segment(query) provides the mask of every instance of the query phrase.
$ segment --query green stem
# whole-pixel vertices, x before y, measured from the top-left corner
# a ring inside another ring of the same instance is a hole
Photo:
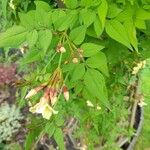
[[[63,82],[64,82],[60,90],[60,92],[57,98],[57,100],[53,107],[54,108],[55,108],[58,101],[62,93],[62,90],[65,83],[68,78],[69,74],[68,72],[67,74]]]
[[[58,66],[59,69],[61,64],[62,58],[62,52],[60,55]]]
[[[56,51],[53,56],[52,56],[50,60],[43,69],[42,72],[46,72],[44,71],[46,70],[48,66],[55,57],[57,53]]]

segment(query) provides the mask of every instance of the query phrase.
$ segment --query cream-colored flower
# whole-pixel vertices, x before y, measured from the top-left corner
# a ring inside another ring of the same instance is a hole
[[[142,101],[137,104],[141,107],[146,106],[147,106],[147,103],[146,103]]]
[[[59,111],[55,111],[48,103],[47,100],[43,97],[42,97],[39,103],[38,103],[32,107],[30,107],[29,111],[33,113],[35,113],[42,114],[43,118],[48,119],[49,120],[52,115],[53,114],[57,114],[58,112]]]
[[[13,8],[11,9],[15,10],[15,5],[13,4],[13,0],[10,0],[9,4],[10,8]]]
[[[86,100],[87,106],[92,107],[94,107],[93,103],[91,101],[87,100],[87,102]]]
[[[145,59],[144,61],[139,62],[136,67],[133,68],[132,74],[135,75],[139,72],[139,70],[145,67],[146,63]]]
[[[58,99],[58,97],[53,97],[51,100],[51,105],[54,106]]]
[[[101,110],[101,108],[98,104],[96,108],[97,110]]]

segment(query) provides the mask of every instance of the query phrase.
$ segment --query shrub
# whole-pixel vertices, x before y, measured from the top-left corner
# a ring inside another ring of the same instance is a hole
[[[131,75],[132,69],[139,61],[149,57],[148,43],[149,37],[149,22],[150,18],[149,5],[149,1],[119,0],[115,1],[109,0],[64,0],[65,8],[57,8],[42,1],[35,1],[35,7],[26,13],[18,12],[18,20],[15,26],[11,27],[0,35],[0,47],[19,47],[24,56],[18,63],[20,66],[20,71],[24,71],[26,74],[24,77],[25,82],[21,94],[20,103],[24,104],[24,97],[28,100],[31,106],[29,110],[35,114],[41,114],[44,119],[37,115],[32,119],[32,123],[37,128],[28,134],[24,149],[30,149],[31,143],[39,136],[48,133],[50,137],[53,136],[60,148],[64,150],[63,134],[62,127],[64,128],[66,120],[72,116],[78,121],[78,131],[73,135],[81,140],[83,145],[87,145],[92,150],[96,144],[105,145],[106,148],[116,145],[116,139],[121,136],[131,136],[127,129],[129,126],[128,117],[130,112],[128,112],[129,105],[133,105],[133,101],[125,101],[124,96],[130,94],[126,91]],[[136,81],[139,73],[133,73]],[[28,91],[29,87],[32,90]]]

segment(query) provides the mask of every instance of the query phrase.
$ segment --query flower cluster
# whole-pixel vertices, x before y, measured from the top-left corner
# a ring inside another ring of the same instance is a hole
[[[64,97],[68,102],[69,98],[69,92],[67,88],[64,84],[63,82],[63,78],[62,73],[60,68],[57,68],[52,75],[47,83],[44,83],[39,86],[35,88],[30,90],[28,94],[26,95],[25,99],[28,99],[33,96],[37,94],[39,91],[44,90],[44,93],[39,102],[33,106],[30,107],[29,111],[33,113],[35,113],[42,114],[43,118],[48,119],[53,115],[51,114],[57,114],[58,112],[53,109],[53,107],[56,103],[59,97],[59,94],[63,93],[64,95]]]
[[[146,63],[145,59],[144,61],[139,62],[136,67],[133,68],[132,74],[135,75],[139,72],[139,70],[145,67]]]

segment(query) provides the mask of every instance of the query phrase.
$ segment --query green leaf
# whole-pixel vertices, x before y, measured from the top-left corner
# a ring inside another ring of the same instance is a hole
[[[84,83],[86,88],[91,95],[92,96],[96,99],[98,99],[104,106],[109,107],[108,99],[107,90],[105,83],[105,80],[102,74],[98,71],[94,69],[88,69],[86,73],[85,74],[84,79]]]
[[[83,53],[84,57],[89,57],[94,55],[104,48],[104,46],[99,45],[92,43],[84,43],[83,45],[82,43],[81,49],[83,49]]]
[[[71,76],[72,76],[71,81],[74,82],[78,80],[83,78],[85,72],[85,68],[84,64],[76,64],[76,67],[75,65],[74,70]]]
[[[104,29],[106,18],[108,9],[108,5],[106,0],[102,0],[100,6],[98,8],[98,15],[102,25],[103,30]]]
[[[92,6],[93,0],[81,0],[80,5],[84,7],[88,7]]]
[[[39,31],[38,36],[39,34],[39,40],[40,46],[45,52],[47,50],[51,43],[52,35],[52,34],[51,30],[47,29],[45,30],[43,30]]]
[[[126,46],[130,49],[132,50],[132,47],[131,47],[127,32],[126,31],[125,27],[118,21],[116,20],[110,20],[112,21],[107,21],[106,26],[105,28],[108,35],[113,39],[121,43]]]
[[[37,25],[37,28],[41,29],[42,28],[51,28],[52,22],[52,12],[46,12],[46,11],[42,9],[38,9],[37,11],[36,9],[35,17]]]
[[[76,0],[64,0],[66,7],[71,9],[75,9],[78,5],[78,1]]]
[[[22,64],[20,65],[23,65],[34,62],[40,60],[41,60],[42,51],[36,50],[31,50],[27,53],[26,54],[23,59],[22,58],[20,63]]]
[[[34,29],[38,27],[38,25],[35,18],[35,10],[31,10],[33,11],[29,11],[29,12],[25,14],[26,13],[19,13],[20,25],[21,25],[28,29],[29,30],[30,29]]]
[[[122,9],[118,8],[116,4],[113,4],[109,5],[107,17],[110,18],[115,18],[121,11],[122,13]]]
[[[26,37],[27,42],[29,46],[29,48],[32,48],[36,43],[38,39],[38,34],[36,30],[32,30],[34,31],[29,32]]]
[[[4,0],[2,1],[1,2],[1,7],[4,18],[7,18],[7,8],[8,0]]]
[[[63,114],[59,114],[55,116],[55,124],[58,126],[63,126],[63,125],[65,121],[65,120],[62,115]]]
[[[136,18],[134,22],[135,22],[135,26],[140,29],[146,29],[146,24],[144,20],[140,19],[138,19]]]
[[[41,131],[41,129],[40,128],[36,128],[33,130],[29,130],[31,131],[27,134],[25,142],[25,150],[30,150],[33,146],[34,142],[39,135]]]
[[[75,27],[72,31],[71,29],[70,35],[69,35],[71,40],[77,45],[80,45],[84,40],[86,32],[86,27],[84,26],[80,26],[76,28]]]
[[[5,32],[1,33],[0,34],[0,47],[16,47],[18,46],[25,41],[27,32],[25,28],[21,26],[14,26],[10,28]]]
[[[130,42],[136,51],[138,51],[138,43],[136,35],[136,29],[134,25],[133,20],[126,20],[124,23],[125,28],[127,32]]]
[[[43,1],[39,1],[39,0],[38,1],[34,1],[35,5],[36,5],[36,9],[40,9],[41,10],[42,9],[48,12],[49,10],[50,12],[51,8],[49,4]]]
[[[105,54],[103,52],[99,52],[99,53],[89,58],[88,58],[86,62],[89,67],[98,69],[107,76],[109,76],[107,64],[107,60]]]
[[[103,30],[102,25],[97,15],[96,18],[94,22],[94,29],[97,36],[98,37],[102,34]]]
[[[126,8],[127,9],[125,9],[116,16],[116,19],[121,22],[124,22],[126,20],[134,18],[133,17],[133,15],[135,15],[135,11],[134,13],[135,9],[130,5],[127,5]],[[134,17],[135,17],[136,16],[134,16]]]
[[[77,11],[75,10],[73,10],[68,13],[67,14],[64,18],[63,16],[60,20],[59,19],[60,25],[58,29],[60,31],[62,31],[67,29],[71,26],[69,25],[73,25],[71,24],[75,22],[73,21],[77,19]]]
[[[139,8],[136,12],[136,18],[138,19],[145,20],[149,20],[150,18],[150,12],[143,10],[145,9]]]
[[[80,14],[81,17],[85,26],[87,27],[91,25],[94,21],[96,16],[95,12],[89,9],[86,9],[86,8],[82,10]]]
[[[49,138],[52,137],[55,131],[56,127],[54,124],[55,123],[48,122],[45,127],[43,131],[49,135]]]
[[[82,81],[78,81],[75,86],[74,89],[75,94],[78,95],[82,90],[84,86]]]
[[[54,138],[59,147],[60,150],[65,150],[64,139],[62,130],[59,128],[58,127],[55,131],[54,136]]]
[[[67,15],[66,14],[63,10],[59,9],[57,9],[53,11],[52,16],[52,21],[54,25],[54,26],[57,30],[62,23],[62,18],[63,18]],[[60,20],[61,20],[61,21],[60,22]],[[63,21],[64,21],[65,20],[63,20]]]

